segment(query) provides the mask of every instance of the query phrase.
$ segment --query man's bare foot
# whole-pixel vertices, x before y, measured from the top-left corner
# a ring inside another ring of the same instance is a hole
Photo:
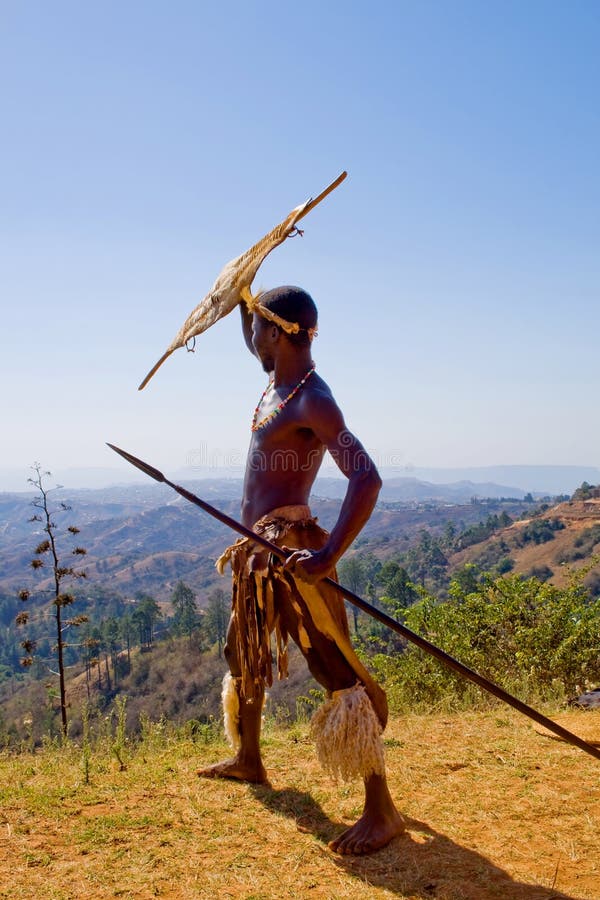
[[[385,775],[374,774],[365,780],[365,804],[363,814],[357,822],[329,844],[330,849],[342,854],[352,854],[357,855],[369,853],[384,847],[395,837],[405,831],[404,821],[394,804],[387,785]]]
[[[385,815],[371,815],[365,811],[359,820],[336,839],[329,843],[329,848],[341,854],[350,854],[359,855],[373,852],[384,847],[395,837],[405,831],[404,821],[399,813],[395,809]]]
[[[246,763],[234,758],[213,765],[209,767],[197,771],[198,777],[231,779],[253,783],[268,784],[267,772],[261,762],[255,763]]]

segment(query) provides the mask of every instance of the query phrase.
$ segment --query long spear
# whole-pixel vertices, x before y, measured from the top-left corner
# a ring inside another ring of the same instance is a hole
[[[341,585],[329,577],[325,577],[323,581],[337,590],[354,605],[464,677],[557,735],[600,761],[600,750],[510,694],[499,686],[482,676],[402,624],[376,608],[350,590]],[[196,505],[225,525],[264,547],[280,559],[285,559],[287,555],[284,550],[236,520],[217,509],[191,492],[167,479],[162,472],[129,453],[108,442],[109,447],[133,465],[157,481],[166,484],[187,500]]]

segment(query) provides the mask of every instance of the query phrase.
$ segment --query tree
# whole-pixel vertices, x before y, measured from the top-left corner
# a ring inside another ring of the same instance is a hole
[[[365,567],[360,556],[354,555],[341,560],[337,568],[339,580],[343,585],[356,594],[360,594],[365,586],[366,582],[366,576]],[[356,606],[352,605],[352,611],[354,626],[354,633],[358,635],[358,610]]]
[[[200,627],[200,620],[194,592],[181,579],[177,584],[170,599],[174,610],[174,630],[176,634],[183,635],[187,635],[190,642],[193,634]]]
[[[56,518],[59,513],[69,511],[70,507],[62,501],[55,508],[51,504],[49,494],[59,488],[47,489],[44,479],[52,474],[42,470],[38,462],[32,468],[35,474],[27,481],[40,492],[31,503],[37,511],[29,521],[42,523],[42,529],[47,537],[39,543],[34,552],[34,557],[30,565],[37,572],[46,567],[43,557],[49,557],[51,571],[50,586],[44,589],[38,589],[35,593],[48,594],[52,597],[53,613],[56,629],[56,650],[58,670],[59,684],[62,733],[66,737],[68,727],[67,712],[64,651],[67,645],[64,639],[65,632],[72,626],[78,626],[87,621],[87,616],[78,616],[64,620],[63,611],[74,602],[75,598],[68,588],[75,580],[86,577],[85,571],[64,563],[60,556],[57,538],[58,523]],[[21,644],[27,655],[22,660],[22,666],[31,666],[37,642],[26,638]],[[16,620],[17,624],[24,625],[29,622],[29,612],[20,612]],[[86,554],[86,550],[80,546],[76,546],[71,549],[71,554],[79,558]],[[19,592],[19,598],[26,603],[32,594],[29,590],[24,589]],[[79,529],[73,525],[67,525],[66,532],[73,538],[79,533]]]
[[[453,521],[448,521],[445,525],[443,533],[443,542],[446,547],[451,550],[454,548],[454,543],[456,536],[456,527]]]
[[[467,563],[455,571],[452,581],[455,586],[455,596],[459,596],[459,593],[465,595],[479,591],[480,581],[480,574],[477,566],[472,563]]]
[[[595,486],[590,484],[585,480],[578,489],[574,493],[572,497],[573,500],[586,500],[600,497],[600,486]]]
[[[103,622],[104,649],[110,656],[113,673],[114,684],[116,689],[120,676],[119,658],[120,644],[120,628],[119,623],[116,618],[112,617]]]
[[[154,630],[156,622],[163,617],[159,606],[155,599],[148,595],[141,595],[131,616],[132,622],[138,627],[140,647],[142,651],[151,649],[154,639]]]
[[[419,533],[419,540],[417,544],[409,549],[406,554],[406,566],[412,580],[424,587],[426,576],[436,585],[441,584],[445,578],[445,571],[448,566],[448,560],[441,549],[438,541],[425,529],[421,529]]]
[[[92,668],[97,664],[99,669],[98,649],[100,641],[98,637],[92,631],[88,625],[84,638],[82,642],[84,660],[86,677],[86,686],[88,701],[90,700],[90,694],[91,676]]]
[[[209,638],[213,643],[216,642],[218,646],[218,656],[221,657],[223,647],[226,637],[229,615],[229,604],[224,590],[217,588],[209,595],[208,600],[206,614],[206,621]]]
[[[121,637],[125,642],[127,654],[127,672],[129,671],[131,664],[131,639],[133,635],[134,625],[132,617],[129,613],[125,613],[120,620],[120,627]]]
[[[418,599],[418,593],[410,579],[408,571],[395,560],[388,560],[383,565],[379,574],[379,579],[384,591],[385,598],[395,602],[386,604],[396,616],[400,610],[408,607]]]

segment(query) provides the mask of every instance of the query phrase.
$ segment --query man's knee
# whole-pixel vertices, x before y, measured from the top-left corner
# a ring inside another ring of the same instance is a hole
[[[334,644],[328,652],[319,652],[312,648],[307,651],[303,651],[309,670],[317,682],[329,692],[345,689],[353,686],[357,680],[356,674]]]

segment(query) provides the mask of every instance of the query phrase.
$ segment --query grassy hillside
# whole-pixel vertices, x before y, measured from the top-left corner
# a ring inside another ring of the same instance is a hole
[[[386,751],[391,790],[406,818],[406,832],[370,858],[338,857],[326,845],[361,813],[361,786],[334,784],[319,769],[305,725],[284,729],[267,724],[263,750],[272,785],[253,787],[232,782],[198,780],[195,770],[222,757],[226,750],[219,737],[149,727],[140,742],[122,747],[123,771],[106,738],[91,748],[88,758],[89,783],[85,782],[82,749],[74,744],[12,755],[0,752],[0,896],[5,900],[95,900],[118,897],[139,900],[160,897],[178,900],[229,898],[268,900],[275,898],[393,898],[405,900],[598,900],[600,879],[597,845],[600,822],[599,763],[556,739],[539,735],[527,721],[499,707],[494,713],[453,716],[410,716],[392,720],[386,732]],[[600,714],[573,712],[559,715],[561,723],[591,740],[600,740]]]
[[[522,518],[485,540],[453,555],[450,560],[453,571],[469,562],[488,568],[491,561],[506,558],[510,559],[514,571],[527,575],[534,574],[559,586],[567,585],[570,570],[588,565],[595,555],[600,554],[600,499],[595,498],[586,500],[571,500],[549,507],[533,518]],[[588,575],[587,583],[594,587],[594,593],[600,594],[600,575],[597,568]]]
[[[183,725],[187,722],[206,723],[221,716],[221,685],[228,665],[215,648],[202,652],[185,637],[156,642],[150,652],[140,652],[139,648],[132,650],[130,670],[116,683],[111,669],[111,690],[107,689],[105,661],[93,668],[88,682],[85,673],[78,670],[67,672],[67,700],[71,736],[79,738],[82,730],[82,712],[87,703],[91,712],[93,729],[100,727],[117,696],[127,697],[127,719],[130,732],[139,732],[139,722],[148,719],[155,722],[164,719],[175,725]],[[48,691],[48,678],[23,684],[11,693],[6,685],[0,699],[0,746],[10,740],[11,747],[27,738],[39,747],[48,733],[58,734],[60,728],[56,692],[51,696]],[[308,672],[303,657],[292,643],[289,649],[289,678],[269,688],[265,714],[279,722],[292,721],[307,708],[302,697],[310,698],[310,691],[319,688]]]

